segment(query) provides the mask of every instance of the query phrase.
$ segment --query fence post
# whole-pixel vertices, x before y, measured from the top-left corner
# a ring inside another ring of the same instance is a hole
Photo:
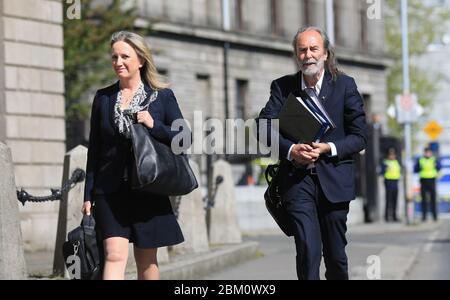
[[[177,207],[178,213],[178,221],[182,229],[185,240],[183,243],[173,246],[172,251],[179,254],[188,253],[196,253],[205,252],[209,250],[204,204],[203,202],[201,190],[201,180],[197,163],[192,160],[188,161],[198,181],[199,187],[187,195],[183,196],[177,202],[177,197],[171,197],[171,202],[174,207],[179,206]]]
[[[214,206],[210,208],[209,240],[210,244],[229,244],[242,242],[242,238],[238,220],[235,197],[235,191],[231,166],[228,162],[221,159],[213,163],[213,180],[219,176],[223,176],[223,182],[218,186],[214,201]]]
[[[53,275],[57,276],[61,276],[64,274],[68,279],[68,275],[65,269],[65,264],[62,252],[62,246],[65,241],[68,232],[80,225],[82,218],[81,208],[84,200],[84,181],[78,183],[75,187],[68,192],[63,194],[60,204],[58,220],[58,224],[53,266]],[[85,170],[87,159],[87,148],[80,145],[65,154],[64,163],[62,183],[66,182],[71,176],[74,170],[78,168]]]

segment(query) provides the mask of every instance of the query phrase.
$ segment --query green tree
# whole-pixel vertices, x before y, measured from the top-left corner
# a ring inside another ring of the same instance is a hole
[[[97,89],[110,83],[114,80],[115,76],[111,66],[109,40],[113,32],[124,30],[133,30],[137,16],[134,8],[124,9],[120,0],[114,0],[101,3],[89,0],[81,0],[81,19],[71,19],[65,18],[63,23],[64,31],[64,65],[66,110],[67,138],[67,145],[68,149],[82,142],[83,132],[79,132],[88,118],[90,111],[90,102],[85,99]],[[71,5],[65,2],[64,12]]]
[[[414,58],[423,54],[427,51],[427,47],[434,42],[439,42],[447,29],[445,25],[450,19],[449,11],[437,6],[427,6],[419,0],[408,0],[408,18],[409,26],[408,31],[410,62],[410,92],[418,95],[419,103],[425,108],[430,106],[437,91],[437,84],[441,78],[441,74],[432,74],[428,72],[414,63]],[[403,86],[402,83],[402,46],[401,31],[400,0],[386,0],[386,18],[385,29],[388,52],[394,61],[388,76],[388,103],[391,104],[395,103],[395,96],[402,93]],[[394,119],[389,119],[389,125],[395,135],[400,135],[402,129]]]

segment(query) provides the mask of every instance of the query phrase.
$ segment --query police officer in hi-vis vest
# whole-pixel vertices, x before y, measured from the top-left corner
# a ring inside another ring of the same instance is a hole
[[[386,199],[385,208],[385,221],[388,222],[392,221],[397,222],[398,220],[396,211],[397,209],[398,187],[398,183],[401,175],[401,166],[397,158],[395,149],[390,148],[387,155],[387,158],[383,161],[381,173],[384,175],[384,179]]]
[[[437,221],[436,193],[436,178],[438,177],[438,173],[441,167],[439,160],[434,156],[432,150],[428,147],[424,149],[424,156],[417,160],[414,168],[414,172],[419,173],[420,179],[421,188],[422,208],[422,221],[426,221],[427,217],[428,208],[427,201],[427,195],[431,196],[430,197],[430,203],[434,221]]]

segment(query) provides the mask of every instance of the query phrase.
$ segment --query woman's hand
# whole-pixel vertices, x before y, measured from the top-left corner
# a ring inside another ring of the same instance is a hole
[[[153,128],[154,122],[153,118],[152,117],[148,111],[139,111],[141,112],[137,112],[137,121],[138,123],[142,123],[147,127],[149,128]]]
[[[81,211],[84,215],[90,215],[91,213],[91,202],[89,201],[85,201],[83,204]]]

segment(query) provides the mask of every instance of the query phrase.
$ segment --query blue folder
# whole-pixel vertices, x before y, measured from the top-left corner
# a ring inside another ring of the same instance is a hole
[[[320,108],[309,96],[305,91],[297,91],[293,93],[290,93],[281,110],[279,116],[279,129],[281,134],[285,137],[295,142],[309,144],[313,142],[318,142],[327,132],[335,127],[335,125],[325,110]]]

